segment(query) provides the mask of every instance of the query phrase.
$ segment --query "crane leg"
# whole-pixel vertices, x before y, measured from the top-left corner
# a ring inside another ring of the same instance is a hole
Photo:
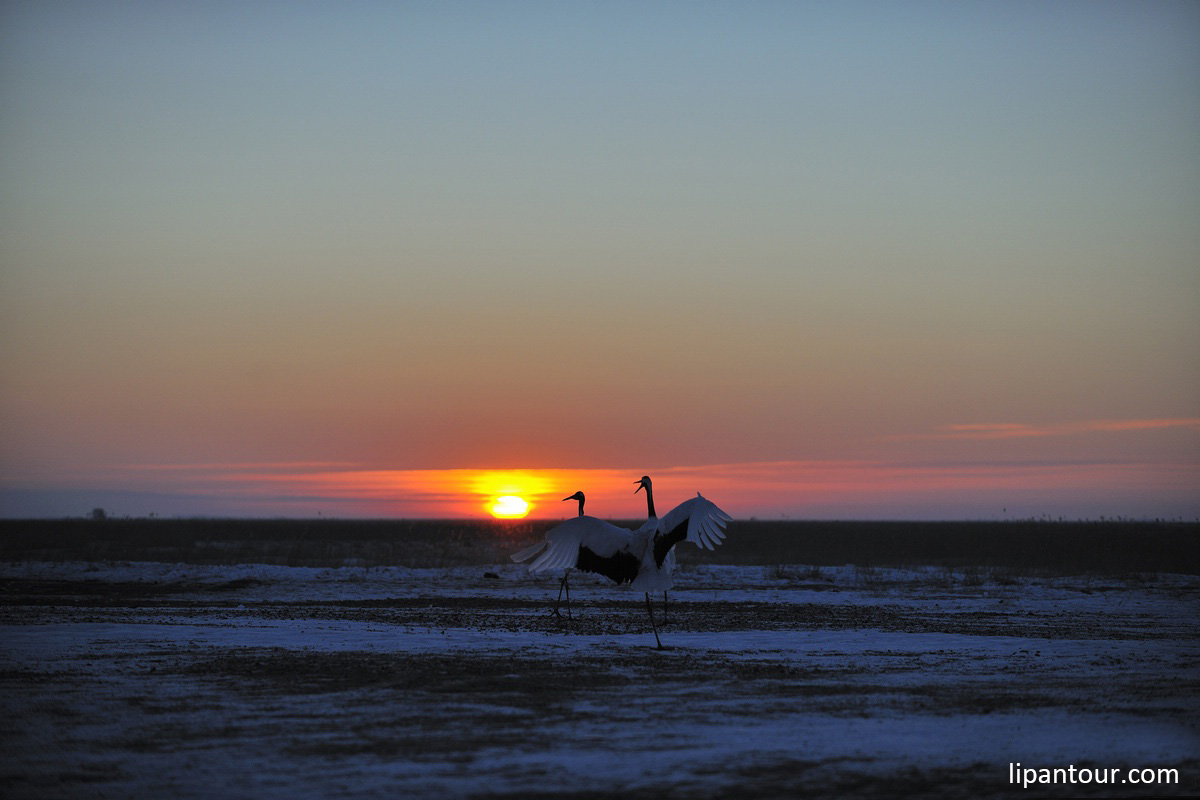
[[[651,603],[648,591],[645,594],[646,603],[653,631],[655,636],[658,649],[663,649],[655,623],[652,611]]]
[[[569,584],[568,580],[570,571],[568,568],[560,582],[560,589],[553,613],[557,616],[561,616],[559,609],[564,591],[566,591],[567,603],[568,619],[571,619],[571,615],[569,595]]]

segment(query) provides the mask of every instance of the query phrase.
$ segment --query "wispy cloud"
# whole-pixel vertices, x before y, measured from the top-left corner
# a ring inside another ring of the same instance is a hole
[[[1007,439],[1074,436],[1096,433],[1108,433],[1131,432],[1173,428],[1180,428],[1200,431],[1200,418],[1158,418],[1152,419],[1094,420],[1041,424],[1019,423],[976,423],[947,425],[934,432],[902,435],[891,438],[904,440],[951,439],[991,440]]]

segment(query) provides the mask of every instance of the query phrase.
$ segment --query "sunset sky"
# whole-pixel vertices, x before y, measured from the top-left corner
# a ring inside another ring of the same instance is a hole
[[[811,3],[171,3],[135,2],[8,2],[0,6],[0,516],[139,515],[481,517],[498,494],[524,496],[534,517],[575,513],[561,498],[582,488],[594,515],[630,519],[646,512],[633,481],[651,474],[660,512],[700,491],[738,518],[1200,517],[1200,3]]]

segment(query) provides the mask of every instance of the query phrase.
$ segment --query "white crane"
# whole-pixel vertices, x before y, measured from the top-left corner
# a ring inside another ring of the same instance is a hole
[[[517,563],[529,562],[529,571],[536,572],[551,569],[578,569],[603,575],[620,584],[629,583],[633,590],[645,592],[646,605],[658,647],[662,648],[653,615],[649,592],[670,589],[672,585],[673,546],[685,540],[705,549],[713,549],[724,540],[724,527],[732,518],[699,494],[676,507],[659,520],[654,514],[648,477],[638,482],[647,488],[650,519],[635,532],[593,517],[581,515],[566,521],[547,532],[546,540],[510,556]],[[564,499],[580,499],[582,511],[582,492]]]
[[[657,533],[659,521],[654,508],[652,482],[649,476],[644,475],[640,480],[634,482],[638,484],[635,494],[645,488],[647,504],[647,521],[637,529],[639,533],[648,532]],[[675,557],[673,546],[668,552],[662,566],[663,570],[672,575],[675,565]],[[663,612],[664,624],[666,624],[668,610],[667,591],[663,590],[664,606]]]
[[[557,616],[562,616],[558,613],[564,589],[566,591],[568,619],[572,619],[569,596],[569,583],[568,578],[572,567],[568,567],[565,571],[562,579],[560,583],[560,590],[553,613]],[[579,504],[578,513],[578,517],[584,517],[585,494],[581,491],[577,491],[574,494],[562,499],[564,502],[568,500],[577,500]],[[541,546],[540,543],[536,548],[540,550]],[[517,556],[513,556],[514,560],[518,560]]]
[[[572,568],[568,565],[560,582],[560,589],[553,612],[554,616],[561,616],[559,609],[565,588],[567,603],[568,619],[572,619],[569,595],[569,574]],[[547,532],[547,541],[540,542],[511,556],[514,561],[519,562],[525,561],[542,551],[547,546],[549,533]],[[568,500],[577,500],[579,504],[578,517],[584,517],[585,494],[580,490],[567,497],[563,498],[564,502]]]

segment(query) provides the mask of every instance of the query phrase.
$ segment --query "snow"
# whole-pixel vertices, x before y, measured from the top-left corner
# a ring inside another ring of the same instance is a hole
[[[472,794],[636,790],[718,795],[732,787],[832,796],[866,778],[886,780],[917,771],[952,796],[968,785],[1006,792],[1008,765],[1180,766],[1193,791],[1200,749],[1200,604],[1200,580],[1192,576],[1021,578],[979,583],[937,570],[858,570],[848,566],[788,576],[760,567],[681,567],[670,604],[682,621],[661,631],[667,651],[656,651],[637,596],[584,575],[572,577],[575,624],[546,617],[558,577],[528,575],[523,567],[317,569],[254,565],[28,563],[0,566],[5,586],[42,582],[70,583],[70,599],[10,603],[0,618],[0,669],[5,677],[2,771],[6,796],[442,797]],[[345,684],[309,686],[306,681],[340,676],[272,674],[272,666],[305,656],[332,670],[348,664]],[[425,657],[467,668],[452,679],[429,667],[427,685],[410,686],[385,668],[426,669]],[[88,600],[87,589],[153,589],[109,603]],[[224,672],[223,657],[264,659],[264,678],[239,661]],[[529,671],[544,676],[544,690],[523,681]],[[384,661],[337,661],[338,655]]]

